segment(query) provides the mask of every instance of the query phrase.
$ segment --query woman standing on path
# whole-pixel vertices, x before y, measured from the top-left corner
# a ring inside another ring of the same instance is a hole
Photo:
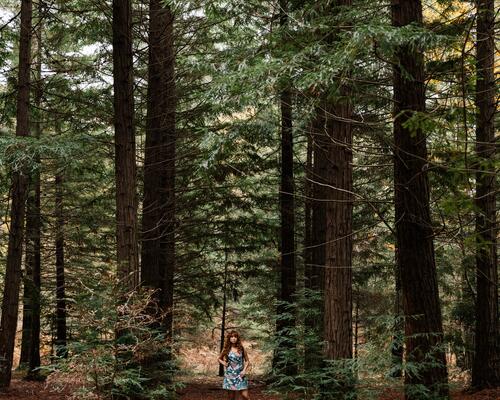
[[[219,363],[225,367],[225,371],[223,385],[223,389],[228,390],[229,400],[237,400],[237,394],[240,393],[243,399],[249,400],[248,387],[248,381],[246,376],[246,372],[249,365],[249,361],[248,356],[243,346],[238,331],[232,330],[227,334],[223,350],[218,359]]]

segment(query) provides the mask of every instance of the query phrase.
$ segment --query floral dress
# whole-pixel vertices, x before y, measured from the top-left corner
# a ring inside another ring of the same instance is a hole
[[[242,377],[240,375],[244,368],[244,359],[243,354],[239,354],[232,351],[230,351],[227,357],[227,366],[225,372],[223,384],[223,389],[230,390],[244,390],[248,388],[248,381],[246,376]]]

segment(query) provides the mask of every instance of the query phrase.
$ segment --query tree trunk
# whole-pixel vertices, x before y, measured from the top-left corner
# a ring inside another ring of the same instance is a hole
[[[328,179],[326,211],[326,252],[325,256],[324,305],[324,332],[326,345],[325,354],[327,359],[332,360],[352,359],[352,211],[353,207],[352,194],[352,131],[350,121],[352,114],[352,108],[348,99],[348,91],[342,86],[342,98],[327,108],[326,129],[329,140],[327,147],[328,167]]]
[[[39,303],[40,289],[40,269],[41,265],[40,250],[40,227],[41,223],[40,214],[40,181],[39,170],[32,173],[28,190],[26,219],[25,258],[25,274],[23,280],[23,318],[20,363],[21,367],[31,365],[31,358],[34,354],[33,364],[40,365],[39,343],[40,321],[40,307]],[[31,344],[34,339],[35,343]],[[37,349],[33,349],[36,345]]]
[[[135,134],[134,121],[134,89],[132,39],[132,0],[113,0],[112,9],[112,26],[114,101],[115,176],[116,184],[116,227],[118,295],[117,300],[118,323],[115,330],[116,348],[116,357],[119,361],[116,365],[116,372],[132,368],[137,365],[132,359],[135,340],[128,326],[128,309],[124,306],[127,302],[128,295],[135,290],[139,282],[139,272],[137,224],[137,199],[136,192],[137,178]],[[121,392],[122,388],[116,387],[116,399],[139,398],[134,394]]]
[[[55,176],[55,204],[56,232],[55,251],[56,259],[55,263],[56,271],[56,339],[55,341],[57,357],[67,357],[67,329],[66,318],[67,312],[66,308],[65,285],[65,272],[64,249],[64,224],[63,201],[63,175],[60,173]]]
[[[405,345],[407,362],[412,362],[419,370],[417,375],[406,369],[405,378],[405,399],[410,400],[422,398],[417,385],[424,385],[434,396],[448,397],[446,362],[442,346],[443,332],[434,254],[433,235],[429,203],[429,188],[427,176],[427,154],[425,133],[421,129],[411,130],[404,124],[411,118],[418,118],[418,114],[425,111],[424,61],[422,52],[413,46],[402,45],[396,51],[397,63],[394,69],[394,173],[395,195],[395,216],[405,323]],[[401,27],[413,23],[422,25],[422,8],[419,0],[402,0],[392,4],[392,22],[394,27]]]
[[[354,318],[354,359],[358,359],[359,355],[359,329],[360,325],[359,316],[359,292],[356,297],[355,305]]]
[[[141,277],[142,285],[156,290],[155,300],[158,305],[156,325],[165,337],[165,353],[149,360],[149,368],[154,369],[155,363],[165,363],[172,359],[173,302],[175,259],[175,179],[176,133],[175,57],[173,37],[174,16],[169,6],[165,6],[161,0],[151,0],[150,4],[147,115],[144,172],[144,191],[142,229]],[[167,372],[161,379],[167,381],[171,378]]]
[[[173,303],[173,274],[175,262],[174,232],[175,227],[175,118],[176,100],[175,96],[173,30],[174,17],[169,7],[163,6],[161,0],[150,0],[150,11],[148,99],[145,152],[143,217],[142,226],[142,282],[145,286],[158,289],[158,300],[163,310],[170,315]],[[172,329],[170,316],[164,322],[168,333]]]
[[[40,177],[39,170],[35,170],[32,175],[30,181],[27,202],[26,229],[25,248],[26,253],[25,260],[25,268],[23,300],[23,319],[21,349],[20,362],[21,365],[29,365],[30,373],[37,373],[32,370],[40,366],[40,355],[39,351],[40,339],[40,300],[41,276],[40,231],[41,227],[40,204]],[[39,164],[39,159],[37,156],[37,161]]]
[[[311,223],[309,237],[306,241],[307,252],[305,274],[305,287],[311,295],[311,301],[307,304],[312,308],[305,320],[306,330],[312,334],[310,345],[305,350],[305,367],[307,371],[321,366],[322,355],[321,342],[323,335],[321,327],[323,319],[323,303],[322,299],[325,253],[325,239],[326,221],[325,214],[326,208],[324,183],[326,182],[327,166],[327,160],[325,151],[325,117],[324,108],[317,106],[311,124],[310,141],[311,165],[306,171],[309,190],[308,192]]]
[[[353,321],[352,268],[352,216],[353,212],[352,153],[352,107],[350,99],[351,94],[349,88],[338,78],[335,84],[335,99],[326,98],[326,153],[328,169],[325,192],[327,200],[325,214],[326,219],[325,250],[324,305],[324,324],[325,358],[333,368],[331,372],[338,386],[327,391],[327,398],[351,399],[355,397],[354,385],[355,375],[353,368]],[[335,6],[348,7],[352,5],[351,0],[336,1]],[[328,41],[336,41],[335,32]]]
[[[306,157],[305,176],[304,186],[305,190],[304,210],[304,251],[303,256],[305,261],[304,278],[305,289],[309,289],[311,284],[310,280],[312,280],[312,224],[312,211],[313,189],[312,178],[313,180],[313,138],[312,127],[310,132],[308,132],[307,139]]]
[[[19,293],[20,289],[23,235],[25,216],[25,205],[27,197],[28,182],[26,172],[22,170],[12,171],[10,224],[8,247],[2,306],[2,312],[0,326],[0,389],[6,388],[10,385],[16,332],[17,328]],[[19,55],[16,124],[16,136],[29,136],[30,73],[31,53],[32,18],[32,0],[21,0],[21,25]]]
[[[395,265],[394,269],[395,285],[394,314],[393,339],[391,346],[392,366],[391,377],[398,378],[402,378],[402,373],[404,350],[402,341],[403,323],[403,314],[400,271],[399,254],[397,246],[396,245],[395,254]]]
[[[295,302],[296,280],[295,247],[295,236],[294,185],[293,162],[292,110],[292,97],[287,78],[287,81],[281,91],[280,96],[281,120],[281,161],[280,210],[281,225],[280,236],[280,266],[279,303],[277,309],[278,318],[276,322],[276,332],[278,336],[278,347],[275,354],[276,359],[274,363],[277,368],[287,375],[292,376],[297,373],[297,362],[286,357],[286,353],[295,348],[296,344],[292,332],[295,327],[295,312],[292,306]],[[280,28],[286,31],[288,23],[288,0],[280,0]],[[284,318],[284,314],[290,315]]]
[[[226,248],[225,251],[225,258],[224,271],[223,294],[223,304],[221,324],[220,348],[220,353],[222,353],[224,346],[225,337],[226,319],[227,297],[227,292],[228,270],[228,253]],[[219,363],[219,369],[218,376],[224,376],[224,366]]]
[[[113,62],[114,96],[115,155],[116,197],[116,228],[117,250],[117,275],[124,292],[132,290],[138,283],[137,215],[136,180],[135,145],[134,118],[133,75],[132,35],[131,22],[131,0],[113,0]]]
[[[37,380],[39,379],[39,373],[38,369],[41,365],[40,352],[40,338],[41,298],[41,209],[40,205],[41,201],[40,176],[39,171],[37,171],[33,180],[35,188],[33,208],[27,210],[32,211],[33,219],[33,233],[31,246],[33,250],[32,259],[32,285],[31,299],[32,303],[31,316],[31,325],[30,323],[31,332],[29,344],[29,368],[27,378]],[[38,133],[41,131],[37,129]]]
[[[37,369],[41,365],[40,355],[40,310],[41,278],[41,218],[40,201],[41,197],[40,180],[40,158],[37,154],[36,161],[38,168],[31,174],[27,204],[25,251],[26,251],[23,302],[23,322],[20,363],[28,366],[27,378],[36,380],[40,377]],[[37,80],[34,92],[34,99],[36,114],[33,123],[34,134],[38,139],[41,135],[41,116],[38,110],[40,110],[43,92],[41,83],[42,47],[41,37],[42,33],[42,12],[43,2],[39,1],[38,16],[39,22],[35,37],[37,54],[36,61],[36,76]]]
[[[496,213],[495,154],[496,150],[495,129],[495,114],[496,108],[494,67],[495,47],[494,36],[495,14],[494,0],[478,0],[477,7],[477,54],[476,105],[477,109],[476,140],[477,167],[475,204],[477,209],[476,220],[477,249],[476,254],[476,308],[475,353],[472,372],[472,386],[477,389],[500,386],[500,341],[498,301],[497,240]]]
[[[326,188],[328,169],[327,145],[329,140],[326,134],[325,125],[325,117],[324,102],[316,110],[316,114],[312,129],[313,137],[313,190],[312,217],[312,265],[310,285],[316,290],[323,291],[324,287],[326,243]],[[319,308],[323,309],[324,305],[322,301]]]

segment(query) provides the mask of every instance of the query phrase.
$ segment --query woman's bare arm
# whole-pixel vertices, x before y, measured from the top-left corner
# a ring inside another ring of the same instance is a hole
[[[245,359],[244,367],[241,373],[242,378],[246,373],[247,370],[250,365],[250,364],[247,352],[245,350],[244,353],[244,361]]]
[[[227,367],[227,362],[224,360],[225,356],[221,356],[218,358],[218,362],[225,367]]]

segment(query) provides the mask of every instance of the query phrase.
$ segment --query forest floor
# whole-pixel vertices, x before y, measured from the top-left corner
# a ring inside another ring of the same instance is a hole
[[[72,384],[55,386],[42,382],[29,382],[15,377],[12,382],[10,389],[5,393],[0,393],[0,400],[74,400],[77,398],[72,394],[75,388]],[[214,377],[191,377],[185,380],[185,387],[178,390],[179,400],[223,400],[227,398],[221,387],[220,378]],[[500,399],[500,390],[493,390],[491,391],[484,391],[473,394],[469,394],[462,391],[454,391],[452,395],[452,400],[496,400]],[[265,393],[265,384],[259,381],[251,381],[250,395],[252,400],[278,400],[279,397],[270,395]],[[400,392],[396,390],[387,390],[379,396],[379,400],[402,400],[403,398]]]

